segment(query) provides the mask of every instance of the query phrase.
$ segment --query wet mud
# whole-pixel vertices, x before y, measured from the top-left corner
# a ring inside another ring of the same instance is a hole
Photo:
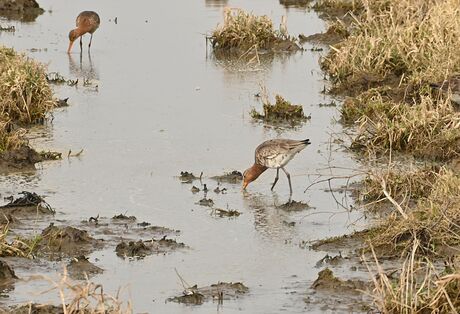
[[[98,274],[103,273],[103,269],[95,265],[89,261],[89,258],[82,255],[74,258],[67,264],[67,270],[71,278],[79,280],[85,280],[90,278]]]
[[[43,230],[41,234],[42,239],[39,244],[40,251],[48,254],[53,257],[57,254],[62,254],[66,256],[75,257],[88,254],[94,251],[94,250],[102,248],[104,241],[93,238],[86,230],[82,230],[71,226],[56,226],[52,222],[48,227]]]
[[[10,202],[0,207],[0,211],[3,215],[2,216],[1,221],[11,222],[15,222],[19,218],[26,218],[31,219],[39,215],[54,215],[55,211],[51,207],[42,197],[33,192],[24,191],[20,193],[22,196],[15,198],[12,196],[9,198]]]
[[[277,208],[281,209],[288,212],[294,212],[307,210],[312,209],[314,208],[309,205],[310,204],[300,201],[291,200],[281,205],[277,206]]]
[[[29,170],[35,170],[35,164],[39,162],[43,161],[43,157],[35,150],[28,146],[22,146],[22,147],[12,150],[0,152],[0,173],[7,173],[22,170],[20,171]]]
[[[33,21],[40,15],[44,12],[44,11],[35,0],[0,0],[0,16],[7,17],[5,18],[11,19],[20,20],[24,22],[29,22]]]
[[[157,254],[164,254],[172,252],[176,250],[186,248],[185,244],[180,243],[173,239],[167,239],[165,235],[164,237],[158,240],[154,239],[149,240],[145,240],[131,241],[127,242],[123,241],[117,245],[115,249],[117,256],[122,257],[142,258],[148,255]]]
[[[169,302],[174,302],[195,305],[200,305],[205,302],[214,301],[221,303],[225,300],[229,300],[241,297],[249,292],[249,288],[240,282],[230,283],[220,282],[209,286],[201,287],[195,286],[187,288],[184,290],[182,295],[173,297],[166,300]]]
[[[62,306],[57,306],[44,304],[40,304],[30,303],[32,304],[27,304],[20,306],[11,307],[10,309],[6,309],[5,308],[4,313],[27,314],[64,314],[64,312],[62,308]],[[0,308],[0,313],[2,313],[2,311]]]
[[[224,183],[237,184],[241,183],[243,179],[243,177],[242,173],[236,170],[229,172],[222,175],[210,177],[213,179],[221,183]]]

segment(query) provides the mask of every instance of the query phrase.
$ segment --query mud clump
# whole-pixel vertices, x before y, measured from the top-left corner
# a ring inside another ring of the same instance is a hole
[[[15,216],[22,216],[26,217],[31,216],[36,216],[37,214],[48,215],[53,215],[55,212],[47,202],[40,196],[35,193],[31,192],[25,191],[21,192],[22,196],[15,199],[11,196],[10,202],[0,207],[0,213],[7,217],[13,217],[12,222]]]
[[[214,208],[213,211],[213,213],[217,216],[222,218],[225,217],[231,218],[240,216],[242,214],[238,211],[236,210],[228,210],[216,208]]]
[[[275,104],[271,104],[268,99],[263,99],[263,113],[260,113],[254,109],[250,112],[251,117],[255,120],[261,121],[265,123],[274,124],[280,124],[287,123],[291,125],[296,125],[311,119],[311,117],[305,115],[303,109],[302,105],[294,105],[289,102],[279,95],[275,95]]]
[[[0,287],[6,282],[8,282],[14,279],[16,279],[18,278],[15,273],[14,271],[5,261],[1,260],[0,261]]]
[[[223,302],[223,300],[229,300],[238,298],[247,293],[250,289],[240,282],[233,283],[219,282],[219,283],[204,287],[197,288],[197,285],[188,288],[184,291],[182,295],[173,297],[167,299],[168,302],[174,302],[188,304],[200,305],[207,301],[218,300],[219,302]]]
[[[285,7],[286,8],[307,8],[310,4],[313,1],[311,0],[279,0],[279,3]]]
[[[223,182],[232,184],[236,184],[240,183],[243,179],[243,176],[241,172],[234,170],[234,171],[223,174],[223,175],[211,177],[211,179],[213,179],[219,182]]]
[[[145,241],[140,240],[136,241],[131,241],[127,243],[123,241],[117,245],[115,249],[117,256],[122,257],[129,257],[142,258],[148,255],[157,254],[163,254],[171,252],[178,249],[185,248],[185,244],[176,242],[176,240],[168,239],[165,236],[159,240],[154,239]]]
[[[200,179],[200,178],[195,176],[192,172],[182,171],[181,170],[179,178],[182,183],[191,183],[196,180]]]
[[[43,158],[40,154],[30,147],[26,145],[20,147],[12,150],[0,151],[0,173],[3,172],[3,173],[12,171],[19,170],[35,169],[34,164],[43,161]]]
[[[278,208],[286,211],[290,211],[294,212],[297,211],[301,211],[311,209],[313,208],[308,203],[300,202],[293,200],[290,201],[277,207]]]
[[[45,229],[44,229],[41,235],[42,239],[39,245],[52,253],[59,252],[71,256],[78,256],[93,251],[97,246],[101,246],[100,240],[96,240],[89,235],[87,231],[78,229],[70,226],[65,226],[57,227],[52,223]]]
[[[0,0],[0,16],[6,17],[10,19],[15,19],[20,20],[25,22],[29,22],[33,21],[40,15],[44,12],[44,11],[35,0]]]
[[[68,265],[67,264],[67,269],[71,277],[78,280],[84,280],[98,274],[103,273],[103,269],[89,262],[88,258],[84,256],[79,256],[79,257],[72,259]]]
[[[119,214],[114,216],[113,215],[112,220],[121,221],[135,221],[138,219],[134,216],[127,216],[123,214]]]
[[[208,207],[212,207],[214,205],[214,201],[212,199],[208,198],[206,198],[206,197],[202,199],[197,202],[198,205]]]
[[[318,273],[318,278],[314,282],[311,287],[316,290],[330,290],[336,292],[345,292],[360,293],[356,290],[366,290],[368,284],[362,281],[358,280],[350,280],[344,281],[334,276],[333,272],[328,268],[326,268]]]
[[[62,306],[58,306],[43,304],[39,304],[34,303],[30,304],[24,304],[26,305],[12,307],[4,312],[0,308],[0,313],[5,313],[24,314],[64,314],[64,312],[62,308]]]
[[[350,35],[346,28],[340,23],[336,23],[328,27],[326,33],[317,33],[312,35],[306,36],[302,34],[299,35],[299,40],[301,43],[306,42],[317,44],[326,45],[334,45],[340,42],[345,39]]]

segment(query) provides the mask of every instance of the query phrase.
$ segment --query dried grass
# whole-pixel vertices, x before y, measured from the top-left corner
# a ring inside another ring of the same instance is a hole
[[[46,115],[55,105],[51,89],[46,79],[46,74],[43,66],[36,62],[16,53],[13,49],[0,47],[0,80],[2,83],[0,86],[0,115],[17,123],[26,124],[42,122]]]
[[[244,52],[255,49],[257,54],[257,50],[269,50],[274,48],[276,44],[284,41],[295,42],[287,33],[285,23],[281,23],[280,30],[275,30],[272,20],[267,15],[257,16],[253,14],[237,8],[225,8],[224,13],[224,22],[214,30],[211,36],[212,47],[216,51],[220,50]]]
[[[45,71],[43,66],[36,62],[27,58],[23,55],[17,54],[13,49],[0,47],[0,148],[0,152],[17,148],[26,144],[23,138],[25,131],[14,126],[16,125],[29,125],[35,123],[42,123],[50,110],[56,106],[51,89],[46,79]]]
[[[374,259],[376,271],[371,270],[370,264],[366,262],[373,279],[374,287],[372,295],[375,304],[382,313],[456,313],[460,312],[460,270],[458,262],[454,264],[443,272],[438,271],[429,259],[425,258],[418,258],[419,242],[415,241],[407,254],[400,273],[398,280],[390,279],[381,266],[374,251]]]
[[[105,293],[102,285],[93,283],[88,280],[82,283],[74,283],[68,276],[66,267],[64,269],[63,274],[60,276],[59,281],[55,281],[47,276],[39,275],[34,276],[28,280],[43,280],[49,282],[52,287],[46,291],[42,292],[43,295],[53,291],[57,292],[61,301],[62,310],[66,314],[100,314],[104,313],[119,314],[128,314],[133,313],[132,307],[129,300],[126,305],[120,299],[119,292],[114,296]]]
[[[395,212],[389,215],[379,226],[380,232],[374,233],[370,240],[373,246],[377,248],[382,248],[387,252],[407,252],[413,245],[415,241],[419,241],[420,251],[424,254],[437,255],[441,255],[446,248],[454,248],[460,245],[460,177],[449,170],[443,169],[437,173],[427,174],[425,177],[421,176],[422,184],[415,179],[409,179],[410,173],[403,176],[413,184],[415,191],[426,191],[427,194],[419,197],[413,206],[409,204],[403,208],[406,216],[401,219],[401,215]],[[394,186],[401,186],[405,183],[401,182]]]

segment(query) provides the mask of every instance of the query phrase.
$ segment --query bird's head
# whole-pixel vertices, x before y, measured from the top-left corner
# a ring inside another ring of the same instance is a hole
[[[243,181],[242,188],[245,189],[246,189],[247,185],[253,181],[255,181],[260,175],[262,173],[267,169],[266,167],[256,164],[253,165],[253,166],[245,170],[243,174]]]
[[[75,30],[71,30],[68,35],[69,39],[69,44],[68,48],[67,53],[70,53],[71,50],[74,42],[79,36],[78,32],[74,29]]]

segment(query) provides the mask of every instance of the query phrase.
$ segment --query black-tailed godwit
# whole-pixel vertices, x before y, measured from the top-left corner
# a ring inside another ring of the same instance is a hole
[[[97,30],[100,25],[100,20],[99,16],[96,12],[92,11],[83,11],[77,16],[76,23],[76,28],[69,32],[69,44],[68,48],[67,53],[70,53],[72,47],[75,40],[80,37],[80,49],[82,52],[82,36],[87,33],[91,33],[90,43],[89,41],[88,49],[90,49],[92,41],[93,33]]]
[[[277,169],[276,176],[271,188],[272,191],[279,178],[279,169],[282,169],[288,179],[291,196],[292,194],[292,186],[289,173],[284,168],[293,157],[311,143],[310,143],[309,139],[303,140],[277,139],[273,139],[264,142],[257,147],[255,151],[255,163],[243,173],[243,189],[245,189],[249,183],[257,179],[263,172],[269,168],[273,168]]]

